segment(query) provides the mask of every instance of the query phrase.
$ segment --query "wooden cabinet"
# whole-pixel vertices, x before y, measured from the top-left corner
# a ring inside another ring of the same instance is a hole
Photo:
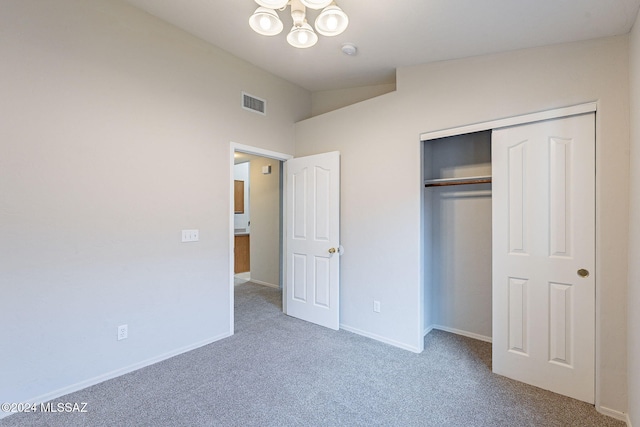
[[[245,200],[244,194],[245,182],[241,180],[234,180],[234,213],[239,214],[243,214],[245,209],[244,206],[244,198]]]
[[[250,271],[250,237],[247,233],[247,235],[235,235],[235,259],[234,263],[235,267],[234,270],[235,274]]]

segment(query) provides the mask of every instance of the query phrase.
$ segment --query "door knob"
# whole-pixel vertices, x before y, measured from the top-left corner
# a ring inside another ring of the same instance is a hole
[[[579,269],[577,272],[578,276],[582,277],[580,278],[585,278],[589,276],[589,271],[585,269]]]
[[[327,251],[331,254],[337,253],[335,252],[337,251],[336,248],[331,248]]]

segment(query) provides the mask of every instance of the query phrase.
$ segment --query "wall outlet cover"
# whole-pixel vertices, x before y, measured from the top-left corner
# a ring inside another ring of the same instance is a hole
[[[117,338],[118,340],[122,340],[128,338],[128,325],[124,324],[126,325],[122,325],[118,326],[117,331]]]

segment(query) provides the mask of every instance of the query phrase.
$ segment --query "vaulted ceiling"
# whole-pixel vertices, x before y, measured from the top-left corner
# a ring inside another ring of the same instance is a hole
[[[296,49],[286,42],[286,34],[293,24],[288,10],[279,13],[286,29],[281,34],[271,37],[260,36],[248,26],[248,19],[258,5],[252,0],[126,0],[131,4],[259,67],[311,91],[316,91],[390,83],[394,81],[396,67],[406,66],[546,45],[625,34],[632,28],[640,4],[639,0],[337,0],[338,5],[349,15],[350,25],[344,33],[333,38],[321,36],[316,46],[306,49]],[[342,54],[341,45],[347,42],[355,43],[359,51],[355,57]],[[313,22],[319,11],[308,10],[309,22]]]

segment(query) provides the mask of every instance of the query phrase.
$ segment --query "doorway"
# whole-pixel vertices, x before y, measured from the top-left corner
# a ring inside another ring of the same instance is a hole
[[[333,329],[339,329],[339,277],[340,265],[339,258],[343,252],[340,240],[340,152],[323,153],[296,158],[283,154],[231,142],[230,149],[230,209],[229,230],[230,246],[229,269],[230,334],[234,334],[235,240],[236,236],[235,217],[235,162],[236,152],[275,160],[283,164],[279,190],[280,207],[278,240],[279,244],[279,284],[283,291],[283,312],[290,316]],[[246,225],[251,226],[250,219]],[[266,170],[261,168],[260,173]]]
[[[235,151],[234,156],[234,270],[236,283],[250,281],[256,284],[276,288],[282,288],[281,260],[282,228],[282,162],[269,158]]]
[[[230,221],[229,225],[231,254],[230,259],[230,323],[233,334],[234,324],[234,290],[236,285],[249,281],[264,286],[283,289],[283,184],[282,163],[293,156],[231,142],[230,155]]]

